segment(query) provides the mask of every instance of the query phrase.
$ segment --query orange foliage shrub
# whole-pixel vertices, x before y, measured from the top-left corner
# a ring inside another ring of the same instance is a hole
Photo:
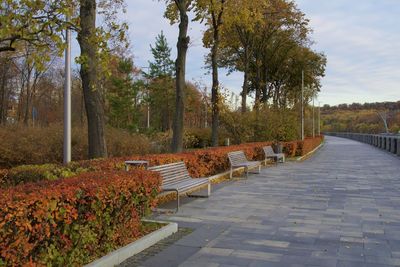
[[[192,177],[201,177],[214,175],[229,169],[227,153],[232,151],[243,150],[249,160],[264,160],[263,147],[272,143],[266,142],[197,150],[183,153],[137,156],[74,162],[67,166],[68,170],[85,170],[90,171],[74,177],[52,181],[42,181],[0,190],[0,265],[14,266],[27,265],[75,266],[84,264],[115,249],[135,239],[140,233],[140,219],[150,207],[155,206],[155,198],[159,191],[161,179],[157,173],[140,170],[127,172],[123,171],[125,160],[141,159],[150,161],[150,165],[159,165],[180,161],[184,161]],[[323,136],[299,141],[281,143],[287,156],[302,156],[316,148],[323,140]],[[0,171],[0,179],[8,179],[13,170]],[[19,180],[23,176],[19,173]]]
[[[182,153],[172,154],[165,154],[135,155],[128,157],[123,157],[104,159],[89,160],[74,162],[67,166],[52,167],[49,171],[48,168],[39,168],[36,166],[19,167],[6,171],[0,172],[0,186],[14,185],[20,183],[37,180],[53,178],[56,174],[59,177],[67,177],[75,173],[96,171],[106,171],[123,170],[125,166],[124,162],[127,160],[147,160],[151,166],[166,164],[180,161],[184,161],[188,170],[192,177],[204,177],[214,175],[220,173],[229,169],[229,163],[227,153],[239,150],[243,150],[249,160],[264,160],[264,153],[262,149],[265,146],[272,145],[272,142],[262,142],[258,143],[251,143],[226,147],[220,147],[194,150]],[[308,138],[304,141],[299,141],[283,142],[283,152],[289,157],[302,156],[308,153],[318,146],[323,141],[323,136],[314,138]],[[33,177],[26,176],[27,170],[31,170]],[[43,169],[46,171],[44,176],[43,171],[37,172]]]
[[[158,174],[140,170],[128,172],[109,172],[87,173],[73,178],[63,179],[53,182],[45,181],[37,183],[31,183],[5,190],[0,190],[0,265],[13,266],[33,265],[38,266],[80,266],[119,247],[137,238],[140,233],[141,218],[149,208],[155,206],[155,198],[159,191],[160,179]]]
[[[303,156],[309,153],[319,146],[322,142],[323,142],[324,138],[323,136],[318,136],[314,138],[307,138],[303,141],[298,142],[298,147],[299,151],[298,154],[299,156]]]
[[[100,170],[107,170],[124,169],[124,161],[129,160],[147,160],[151,166],[166,164],[180,161],[184,161],[189,172],[192,177],[204,177],[214,175],[220,173],[229,169],[229,163],[227,155],[230,152],[239,150],[243,150],[249,160],[264,160],[264,153],[262,148],[265,146],[272,145],[272,142],[262,142],[258,143],[253,143],[238,145],[195,150],[182,153],[172,154],[157,154],[140,156],[136,155],[129,157],[83,161],[78,163],[83,169],[91,167]],[[322,137],[318,137],[314,139],[312,138],[302,141],[283,142],[283,151],[288,157],[298,156],[302,156],[308,153],[318,146],[322,141]]]

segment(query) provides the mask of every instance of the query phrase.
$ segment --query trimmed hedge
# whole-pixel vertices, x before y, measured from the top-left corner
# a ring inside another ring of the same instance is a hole
[[[58,165],[33,165],[17,167],[7,171],[0,172],[0,186],[6,187],[27,182],[52,179],[55,177],[66,177],[83,172],[94,171],[108,171],[123,170],[125,166],[123,161],[130,160],[148,160],[151,166],[171,163],[179,161],[184,161],[192,177],[204,177],[214,175],[222,172],[228,170],[229,164],[227,153],[238,150],[243,150],[249,159],[256,160],[264,160],[263,146],[272,145],[272,142],[263,142],[261,143],[253,143],[238,145],[195,150],[176,154],[155,154],[142,156],[138,155],[134,155],[130,157],[125,157],[105,159],[89,160],[72,163],[66,167]],[[302,156],[308,153],[318,146],[322,141],[324,137],[320,136],[315,138],[308,138],[303,141],[282,142],[283,152],[289,157]],[[40,166],[46,166],[51,168],[42,167]]]
[[[141,219],[151,207],[155,206],[161,183],[161,178],[157,173],[141,170],[121,171],[124,167],[124,161],[130,159],[142,159],[150,161],[151,166],[181,161],[185,162],[192,177],[210,176],[229,169],[227,153],[232,151],[243,150],[249,159],[260,160],[264,158],[262,147],[272,143],[265,142],[207,149],[203,149],[185,153],[152,155],[75,162],[66,167],[57,165],[25,166],[8,170],[0,170],[0,181],[11,186],[20,182],[34,182],[42,179],[43,181],[16,186],[6,189],[0,189],[0,266],[19,266],[23,265],[46,266],[79,266],[89,262],[134,240],[140,235]],[[312,139],[283,143],[284,152],[289,156],[302,156],[316,148],[322,142],[323,136]],[[57,177],[67,177],[78,172],[84,172],[71,178],[51,181]],[[31,169],[33,174],[29,175]]]
[[[262,149],[265,146],[272,145],[272,142],[265,142],[261,143],[253,143],[224,147],[220,147],[196,150],[182,153],[172,154],[160,154],[140,156],[125,157],[121,158],[104,159],[88,161],[83,161],[79,164],[85,169],[89,166],[101,170],[112,170],[125,168],[124,161],[129,160],[147,160],[151,166],[166,164],[181,161],[185,162],[189,172],[192,177],[205,177],[218,174],[229,169],[229,163],[227,153],[239,150],[243,150],[248,158],[252,160],[264,160],[264,153]],[[307,154],[320,145],[323,140],[323,136],[319,136],[315,138],[308,138],[303,141],[282,142],[283,152],[289,157],[302,156]]]
[[[311,152],[316,148],[323,142],[324,138],[323,136],[318,136],[314,138],[307,138],[303,141],[298,143],[299,148],[301,152],[300,153],[301,156],[303,156]]]
[[[45,181],[23,185],[0,191],[0,266],[23,266],[27,265],[44,266],[80,266],[134,240],[140,235],[141,217],[152,207],[156,205],[155,198],[159,192],[161,177],[156,173],[140,170],[135,170],[130,172],[123,171],[87,173],[72,178],[55,181]]]

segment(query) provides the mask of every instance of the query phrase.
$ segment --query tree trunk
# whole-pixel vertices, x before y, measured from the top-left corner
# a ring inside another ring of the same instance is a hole
[[[254,109],[258,111],[260,107],[261,101],[261,90],[262,92],[261,85],[261,67],[258,60],[256,60],[256,72],[255,89],[255,98]]]
[[[242,114],[247,112],[247,103],[248,85],[248,77],[249,67],[248,52],[246,47],[245,50],[245,59],[244,66],[244,78],[242,90],[242,103],[241,110]]]
[[[81,65],[80,76],[81,74],[83,92],[84,96],[88,127],[89,158],[98,158],[107,157],[107,150],[104,131],[105,121],[101,95],[97,83],[98,79],[97,70],[97,53],[96,45],[90,39],[94,36],[96,28],[96,0],[80,0],[80,13],[81,29],[78,35],[78,40],[81,50],[81,56],[87,60]]]
[[[262,98],[262,102],[266,105],[269,99],[269,93],[270,93],[268,89],[269,85],[268,84],[268,68],[264,63],[263,68],[261,74],[262,93],[263,94]]]
[[[217,27],[214,31],[214,42],[211,53],[212,65],[212,100],[211,98],[212,104],[212,146],[216,147],[219,143],[219,135],[218,131],[219,125],[219,87],[218,68],[218,64],[217,59],[218,61],[219,38],[219,30]]]
[[[25,126],[28,126],[29,122],[30,108],[31,103],[30,99],[31,93],[31,80],[32,70],[29,65],[29,62],[28,64],[28,72],[26,80],[26,96],[24,110],[24,121],[23,121]]]
[[[172,151],[176,153],[177,152],[181,152],[183,149],[183,133],[184,111],[185,81],[186,60],[186,56],[190,39],[187,35],[189,21],[187,13],[186,0],[179,0],[181,1],[176,1],[178,6],[180,15],[179,34],[177,45],[177,58],[175,63],[176,69],[176,107],[173,126],[173,130]]]
[[[2,67],[2,71],[1,84],[0,89],[1,87],[0,102],[0,125],[5,125],[7,121],[8,105],[9,101],[9,97],[6,86],[7,81],[8,67],[5,60],[0,63],[4,64]]]

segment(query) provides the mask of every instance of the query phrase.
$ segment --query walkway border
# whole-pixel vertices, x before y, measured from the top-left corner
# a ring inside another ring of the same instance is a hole
[[[297,158],[296,161],[303,161],[307,159],[313,155],[315,153],[321,148],[324,146],[325,142],[324,140],[320,145],[310,152],[303,156]]]
[[[167,224],[159,229],[139,239],[134,242],[111,253],[89,264],[85,265],[85,267],[104,267],[115,266],[120,264],[129,258],[133,256],[154,245],[160,241],[170,236],[178,231],[178,224],[173,222],[169,222],[148,220],[142,220],[145,222],[152,222],[156,223]]]

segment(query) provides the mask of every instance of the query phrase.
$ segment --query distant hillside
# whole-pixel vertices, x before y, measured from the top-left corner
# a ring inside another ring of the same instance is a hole
[[[393,133],[396,133],[400,131],[400,101],[396,102],[367,103],[363,104],[356,103],[350,104],[342,104],[335,106],[324,105],[321,109],[322,131],[325,132],[349,132],[372,133],[380,133],[385,132],[385,127],[381,115],[386,118],[389,130]]]

